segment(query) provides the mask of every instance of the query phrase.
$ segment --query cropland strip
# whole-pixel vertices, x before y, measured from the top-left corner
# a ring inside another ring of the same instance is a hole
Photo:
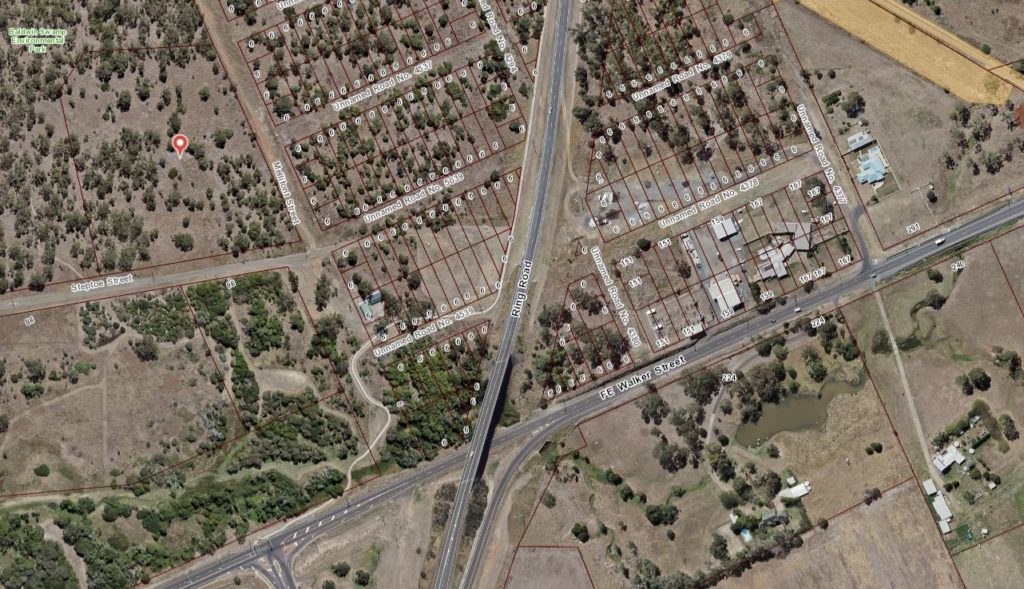
[[[803,0],[801,4],[929,80],[969,103],[1004,104],[1015,87],[1024,89],[1024,77],[1008,68],[1000,68],[1001,62],[894,0],[845,0],[841,2],[830,0]],[[1002,69],[998,76],[988,70]]]

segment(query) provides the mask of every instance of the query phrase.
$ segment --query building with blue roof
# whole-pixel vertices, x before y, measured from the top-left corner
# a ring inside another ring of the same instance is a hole
[[[868,153],[857,158],[860,166],[860,170],[857,175],[858,181],[862,184],[875,184],[883,181],[887,174],[886,164],[880,150],[877,146],[870,149]]]

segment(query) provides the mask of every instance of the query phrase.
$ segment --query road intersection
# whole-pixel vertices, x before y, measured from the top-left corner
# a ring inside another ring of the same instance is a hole
[[[315,539],[340,532],[378,508],[407,495],[426,484],[461,468],[462,475],[441,550],[433,587],[446,589],[457,584],[466,588],[479,587],[486,546],[498,523],[496,516],[522,466],[539,451],[550,435],[610,406],[642,394],[643,386],[612,397],[599,394],[601,387],[594,387],[530,416],[514,426],[496,432],[492,441],[487,438],[497,405],[503,375],[509,363],[520,324],[520,316],[511,314],[506,320],[490,380],[479,409],[479,420],[468,445],[440,459],[399,475],[355,497],[336,500],[271,531],[247,547],[225,547],[204,562],[189,563],[187,572],[169,572],[154,581],[156,586],[177,589],[201,587],[222,576],[250,571],[279,587],[298,587],[293,575],[293,557]],[[865,260],[859,273],[801,296],[793,304],[782,306],[765,315],[750,314],[727,331],[707,337],[684,351],[688,366],[713,361],[752,338],[771,330],[777,322],[797,316],[791,309],[799,305],[804,317],[838,305],[839,300],[859,293],[977,237],[1024,217],[1024,201],[1007,204],[971,221],[949,229],[938,244],[929,239],[881,261]],[[559,1],[554,26],[554,56],[543,65],[550,70],[547,110],[533,201],[519,271],[533,265],[547,201],[554,154],[562,128],[562,87],[572,3]],[[488,504],[459,584],[455,576],[460,543],[473,482],[486,463],[488,448],[515,448],[515,452],[490,490]],[[324,255],[332,246],[328,245],[275,258],[260,259],[138,280],[150,287],[161,288],[274,268],[303,265],[309,258]],[[84,295],[79,296],[57,289],[16,297],[0,305],[2,313],[23,312],[89,299]],[[621,382],[651,370],[650,366],[667,358],[667,354],[612,381]],[[516,280],[508,280],[513,287],[501,291],[505,298],[528,295],[528,286],[515,287]],[[858,246],[866,253],[862,239],[857,235]],[[659,379],[675,378],[677,372]],[[850,218],[857,220],[859,210]]]
[[[199,587],[223,575],[249,569],[263,561],[291,562],[285,551],[292,555],[320,535],[334,533],[389,502],[413,492],[427,482],[442,476],[465,463],[469,450],[465,448],[393,480],[367,494],[304,517],[261,539],[253,548],[234,551],[224,550],[222,555],[187,574],[156,585],[169,589]],[[974,239],[1024,217],[1024,200],[1006,205],[948,231],[942,244],[936,245],[930,240],[912,247],[883,261],[866,263],[857,275],[799,298],[803,317],[816,314],[819,307],[834,308],[840,299],[856,294],[918,265],[929,258],[941,256]],[[494,485],[482,523],[477,533],[476,543],[485,542],[494,529],[494,516],[522,465],[539,450],[550,434],[605,409],[612,402],[624,402],[644,392],[642,387],[627,394],[604,399],[596,386],[560,404],[554,404],[512,427],[496,432],[492,447],[501,448],[525,442],[505,467],[503,475]],[[772,313],[754,317],[728,331],[708,337],[686,351],[687,365],[695,365],[720,358],[729,350],[772,328],[779,320],[795,316],[792,304],[776,308]],[[472,587],[479,574],[481,550],[475,545],[466,567],[464,587]],[[650,369],[647,364],[614,381],[621,382]],[[296,587],[285,579],[276,579],[275,587]]]

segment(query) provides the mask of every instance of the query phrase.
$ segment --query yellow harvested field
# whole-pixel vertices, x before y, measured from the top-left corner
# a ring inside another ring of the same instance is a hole
[[[1024,90],[1024,77],[1010,68],[1001,66],[1001,62],[895,0],[801,0],[801,4],[929,80],[969,103],[1004,104],[1016,87]],[[997,75],[988,70],[998,70]]]

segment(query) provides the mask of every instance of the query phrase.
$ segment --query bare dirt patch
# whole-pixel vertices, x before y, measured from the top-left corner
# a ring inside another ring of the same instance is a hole
[[[582,589],[594,586],[580,553],[575,547],[522,547],[517,552],[514,564],[505,585],[506,589]]]
[[[238,101],[212,47],[167,50],[107,51],[85,55],[67,84],[66,108],[71,136],[81,145],[73,160],[81,175],[84,203],[93,230],[101,271],[108,272],[279,245],[295,239],[287,210],[244,117],[238,115]],[[172,149],[170,138],[178,132],[189,136],[188,150],[180,159]]]
[[[933,453],[957,442],[965,458],[934,482],[943,488],[953,516],[954,532],[945,538],[950,547],[960,549],[983,538],[983,529],[995,534],[1019,523],[1024,515],[1021,499],[1022,451],[1018,441],[1004,439],[1004,426],[996,420],[1006,414],[1015,421],[1024,413],[1019,394],[1020,383],[1000,357],[1024,348],[1024,321],[990,244],[982,244],[957,259],[944,261],[880,291],[898,346],[927,447],[922,451],[911,420],[900,413],[908,409],[890,352],[872,350],[867,357],[868,366],[884,400],[893,408],[897,427],[920,476],[933,477],[923,466]],[[850,316],[864,345],[873,347],[881,326],[876,313],[862,310],[873,302],[869,298],[853,306]],[[965,374],[985,374],[984,384],[964,390]],[[975,423],[967,423],[968,416],[982,410]],[[1019,239],[1013,233],[1003,239]]]
[[[10,334],[0,387],[0,413],[10,421],[1,443],[5,454],[0,484],[4,494],[103,485],[150,474],[219,444],[241,429],[226,397],[211,381],[215,371],[178,288],[159,293],[120,298],[98,303],[61,307],[34,313],[32,325],[25,325],[23,315],[0,319],[4,332]],[[163,329],[152,345],[154,357],[142,361],[133,346]],[[132,319],[152,313],[162,319],[144,327],[134,323]]]

